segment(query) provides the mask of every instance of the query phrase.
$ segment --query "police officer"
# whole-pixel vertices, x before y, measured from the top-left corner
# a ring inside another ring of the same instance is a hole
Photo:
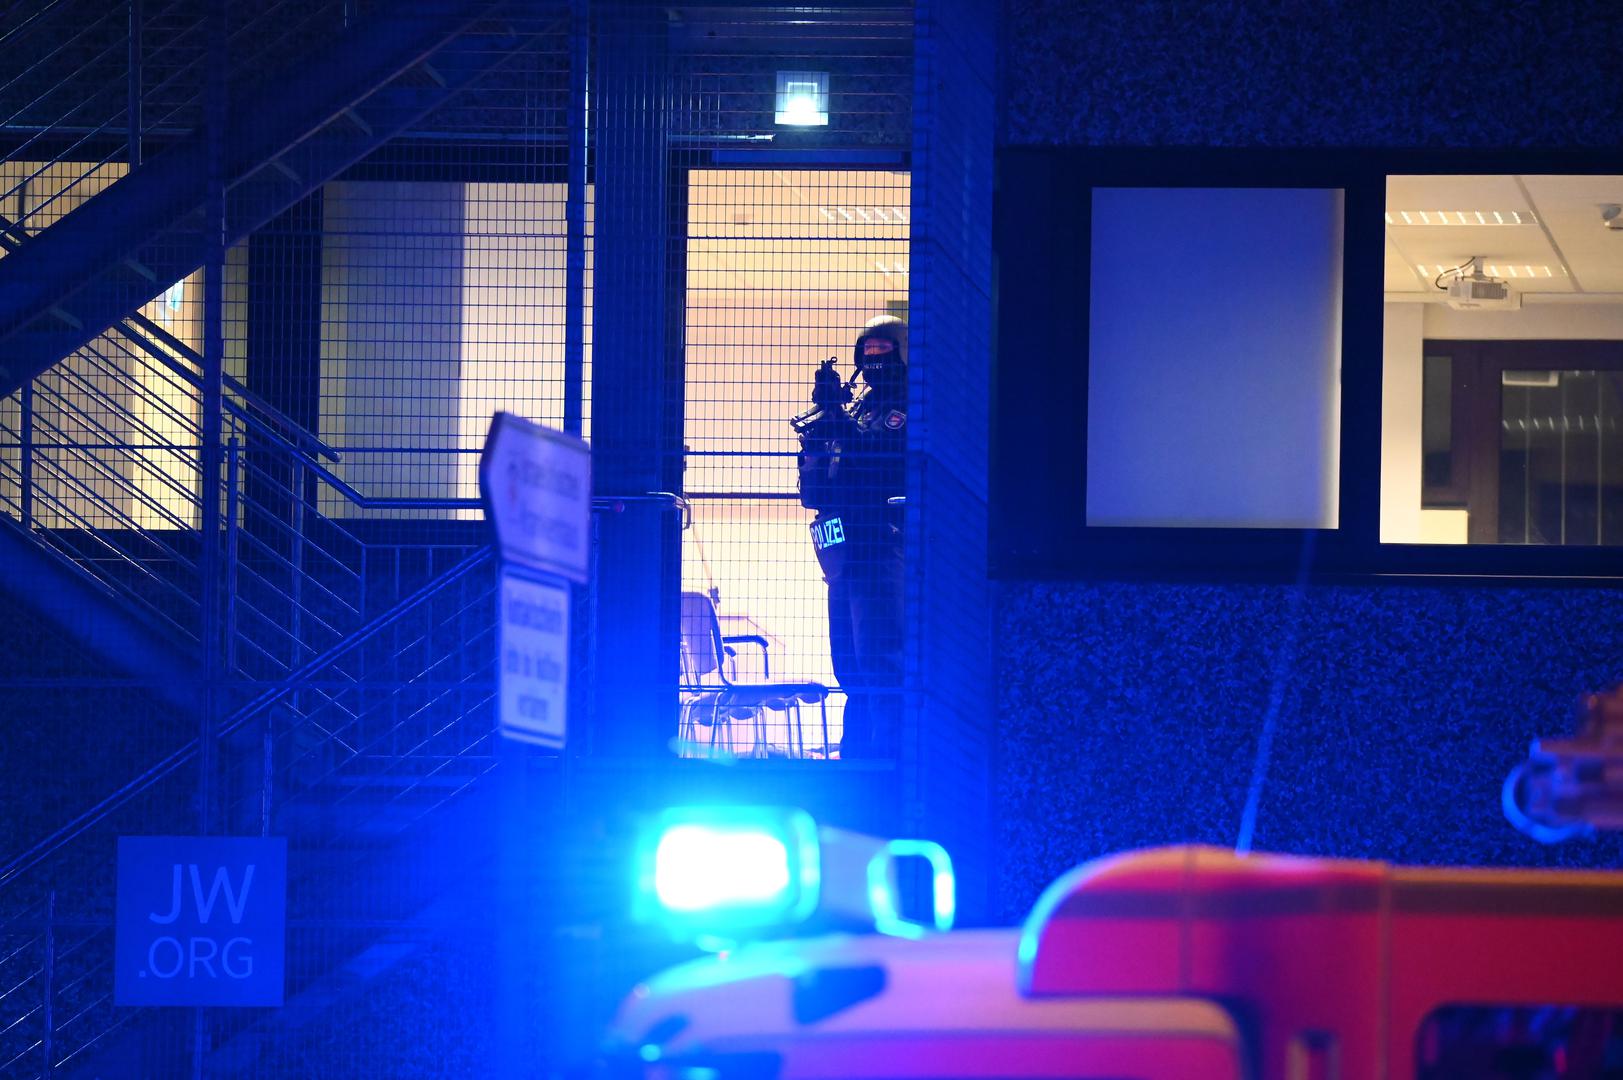
[[[889,502],[904,495],[907,391],[906,324],[891,315],[871,319],[857,339],[854,354],[856,374],[864,384],[853,402],[849,384],[841,386],[831,360],[823,365],[813,392],[814,409],[793,421],[803,443],[798,463],[802,503],[818,512],[810,531],[827,586],[831,656],[838,683],[847,692],[840,754],[845,759],[894,755],[901,702],[903,595],[902,509]]]

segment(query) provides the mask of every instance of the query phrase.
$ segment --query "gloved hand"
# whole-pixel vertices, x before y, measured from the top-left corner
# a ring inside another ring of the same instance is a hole
[[[812,398],[813,404],[823,408],[829,408],[841,406],[850,400],[850,394],[843,384],[835,365],[836,361],[831,357],[820,365],[814,377],[814,384]]]

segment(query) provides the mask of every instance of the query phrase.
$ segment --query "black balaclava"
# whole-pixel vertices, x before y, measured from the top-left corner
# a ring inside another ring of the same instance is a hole
[[[868,321],[857,340],[854,351],[854,361],[865,382],[887,401],[905,403],[907,375],[907,325],[895,316],[882,315]],[[883,338],[893,343],[894,347],[890,353],[876,356],[864,356],[864,344],[872,338]]]

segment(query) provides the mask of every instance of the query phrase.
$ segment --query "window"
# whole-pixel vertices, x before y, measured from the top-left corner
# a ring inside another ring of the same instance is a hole
[[[195,443],[200,406],[196,390],[121,332],[113,329],[35,379],[28,448],[20,446],[24,428],[18,395],[0,404],[0,505],[24,514],[45,527],[134,528],[159,531],[195,527],[197,510],[191,493],[199,485]],[[0,164],[0,216],[27,235],[37,235],[124,176],[127,167],[120,162],[10,160]],[[202,272],[198,270],[141,308],[141,315],[156,322],[190,349],[200,349],[202,334]],[[227,321],[241,317],[243,244],[227,253],[226,286]],[[31,457],[31,488],[25,497],[22,487],[22,454]]]
[[[1384,294],[1385,304],[1381,541],[1389,543],[1599,546],[1623,543],[1623,431],[1618,430],[1623,372],[1623,248],[1603,212],[1608,199],[1623,199],[1623,177],[1498,174],[1390,176],[1386,189]]]
[[[1612,428],[1623,401],[1615,376],[1623,357],[1623,175],[1599,156],[1500,153],[1014,148],[1001,149],[994,214],[998,331],[991,497],[993,574],[1013,577],[1258,578],[1476,575],[1505,582],[1614,576],[1606,549],[1623,541],[1623,463]]]
[[[1098,188],[1093,193],[1088,369],[1087,525],[1335,529],[1338,511],[1343,200],[1341,190],[1241,188]]]
[[[1556,1077],[1623,1077],[1623,1011],[1551,1004],[1530,1006],[1450,1005],[1434,1010],[1423,1022],[1415,1040],[1417,1080],[1478,1080]]]
[[[457,181],[346,181],[327,183],[322,193],[320,436],[345,455],[335,471],[365,496],[420,499],[477,498],[477,456],[494,411],[505,410],[557,427],[565,414],[566,184],[556,183]],[[424,517],[424,510],[360,510],[335,492],[324,491],[322,511],[337,516]],[[584,313],[587,381],[590,373],[591,309]],[[480,510],[426,512],[475,520]],[[590,196],[588,191],[588,296],[590,292]]]
[[[841,377],[852,376],[852,347],[866,320],[887,313],[905,316],[909,282],[910,176],[890,170],[711,168],[689,170],[686,250],[684,491],[691,509],[691,527],[683,535],[683,591],[712,597],[722,634],[756,639],[765,644],[739,649],[738,681],[766,678],[836,685],[828,622],[827,592],[808,530],[815,514],[800,503],[796,471],[797,438],[788,420],[807,409],[815,372],[823,359],[836,356]],[[768,709],[754,723],[731,722],[711,746],[685,747],[684,751],[824,757],[842,740],[845,697],[836,693],[829,701],[827,742],[818,705],[806,704],[795,715]],[[710,677],[684,688],[701,697]]]

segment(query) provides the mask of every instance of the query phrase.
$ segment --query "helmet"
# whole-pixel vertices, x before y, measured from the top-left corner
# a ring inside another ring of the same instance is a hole
[[[906,372],[907,358],[907,326],[901,319],[890,315],[881,315],[869,320],[857,340],[854,351],[854,361],[857,369],[871,386],[888,374],[899,375]],[[884,349],[884,342],[889,342],[890,349]],[[875,347],[870,348],[869,342],[874,342]]]

